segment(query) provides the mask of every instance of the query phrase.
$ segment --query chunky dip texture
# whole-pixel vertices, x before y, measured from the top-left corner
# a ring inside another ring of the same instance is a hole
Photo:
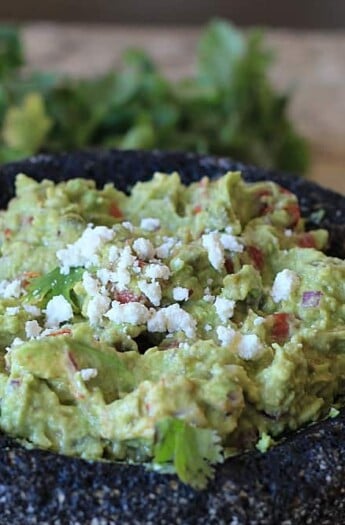
[[[263,452],[283,433],[333,413],[344,392],[345,368],[345,262],[322,253],[328,241],[325,230],[305,232],[296,197],[272,182],[245,184],[236,171],[211,182],[207,177],[187,187],[181,184],[178,174],[155,173],[151,181],[137,184],[128,196],[109,185],[98,191],[91,180],[75,179],[57,184],[45,179],[41,184],[22,174],[16,178],[17,195],[0,215],[0,426],[3,431],[22,440],[26,444],[92,460],[99,459],[144,463],[162,471],[176,472],[183,481],[202,488],[213,472],[212,465],[255,445]]]

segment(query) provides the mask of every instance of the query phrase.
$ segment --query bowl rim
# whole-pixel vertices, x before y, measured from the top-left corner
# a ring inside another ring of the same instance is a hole
[[[334,444],[345,431],[345,411],[337,418],[309,426],[290,435],[263,456],[258,451],[252,451],[228,460],[218,468],[215,480],[209,484],[202,515],[198,510],[202,524],[206,514],[209,518],[211,510],[222,519],[228,519],[235,511],[246,520],[255,515],[255,507],[249,503],[249,496],[262,503],[262,512],[281,519],[295,515],[296,521],[300,512],[311,511],[319,494],[326,501],[339,497],[338,476],[333,468],[332,473],[334,484],[326,490],[321,489],[319,474],[314,473],[314,485],[300,472],[310,470],[314,461],[327,461],[327,474],[331,471],[328,467],[334,455]],[[39,478],[44,472],[48,472],[52,492],[62,491],[66,508],[73,509],[74,504],[66,490],[78,473],[83,472],[79,486],[79,505],[87,510],[87,500],[82,499],[81,492],[85,492],[98,510],[105,509],[92,496],[95,485],[105,494],[102,501],[121,509],[122,475],[125,479],[124,488],[135,493],[139,489],[148,500],[157,489],[172,492],[159,507],[159,512],[166,511],[167,506],[174,506],[176,515],[172,511],[169,516],[177,519],[181,514],[181,502],[187,499],[195,510],[200,506],[199,494],[193,496],[195,491],[178,482],[174,476],[167,475],[158,480],[156,473],[146,472],[142,466],[118,466],[120,477],[110,471],[109,465],[99,462],[95,470],[90,463],[78,458],[68,458],[48,451],[23,449],[17,441],[7,436],[0,435],[0,475],[11,496],[10,501],[14,505],[14,493],[18,499],[18,492],[9,490],[13,483],[13,475],[16,474],[20,490],[27,486],[28,480],[39,494],[46,489]],[[113,160],[122,160],[124,167],[128,161],[141,164],[141,168],[147,164],[167,165],[188,163],[204,171],[213,170],[223,172],[229,168],[240,169],[244,174],[244,178],[270,179],[304,192],[307,203],[319,202],[320,196],[331,201],[326,219],[336,228],[344,226],[344,215],[336,223],[332,223],[334,208],[339,204],[345,212],[345,197],[308,180],[293,175],[262,169],[236,162],[229,158],[176,152],[101,150],[85,150],[77,152],[54,154],[41,154],[21,161],[0,166],[0,178],[3,192],[5,184],[13,184],[15,174],[23,171],[29,174],[50,169],[55,173],[64,165],[65,175],[71,172],[78,166],[89,177],[98,170],[110,169]],[[99,478],[99,483],[90,484],[89,479],[93,469]],[[62,515],[60,510],[50,502],[47,508],[58,516]],[[224,509],[224,500],[228,502],[231,495],[233,502],[229,512]],[[30,465],[34,466],[31,476],[22,478],[21,470],[30,471]],[[115,485],[120,495],[109,494],[110,483]],[[345,444],[342,449],[342,463],[337,463],[345,470]],[[279,493],[286,485],[287,479],[291,483],[285,496]],[[42,501],[38,501],[35,508],[36,514],[42,511]],[[65,472],[66,485],[59,474],[59,470]],[[254,484],[250,474],[254,472],[257,478]],[[137,501],[133,508],[143,510]],[[248,498],[242,498],[241,491],[249,494]],[[8,468],[9,463],[13,470],[11,474]],[[295,458],[289,460],[291,453]]]

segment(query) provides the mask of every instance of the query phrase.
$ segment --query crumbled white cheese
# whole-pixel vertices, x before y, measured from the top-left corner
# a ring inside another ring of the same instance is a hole
[[[176,287],[172,289],[173,293],[173,299],[176,301],[184,301],[188,300],[189,296],[189,290],[188,288],[180,287]]]
[[[260,356],[262,352],[263,347],[257,335],[255,334],[247,334],[241,336],[239,341],[238,348],[238,353],[241,358],[245,360],[249,360],[254,359]]]
[[[181,270],[185,265],[185,262],[179,257],[175,257],[177,258],[173,258],[170,262],[170,266],[173,272],[177,272]]]
[[[86,382],[94,378],[98,375],[98,370],[94,368],[86,368],[80,370],[80,375],[83,380],[84,381]]]
[[[144,273],[147,278],[154,279],[161,279],[165,280],[169,279],[170,274],[170,270],[169,267],[158,263],[151,263],[146,266],[145,269]]]
[[[16,280],[10,281],[6,280],[0,281],[0,297],[2,297],[6,299],[9,298],[19,298],[23,291],[24,291],[21,285],[21,281],[18,279],[14,279]]]
[[[25,311],[29,314],[34,317],[39,317],[41,314],[41,309],[34,305],[26,304],[24,304],[23,307]]]
[[[284,233],[286,237],[291,237],[293,233],[291,229],[285,229]]]
[[[148,231],[155,231],[159,229],[160,227],[160,220],[156,218],[142,218],[140,224],[140,228],[141,228]]]
[[[129,269],[132,268],[136,260],[136,259],[132,254],[131,250],[129,246],[125,246],[121,252],[117,264],[117,273],[115,281],[118,285],[120,289],[125,289],[130,281],[130,274]]]
[[[119,256],[120,251],[118,247],[114,245],[113,245],[109,247],[108,256],[108,258],[109,262],[113,263],[116,262]]]
[[[14,348],[20,346],[22,344],[24,344],[24,342],[21,338],[17,337],[12,341],[11,345],[5,348],[6,351],[9,352]]]
[[[288,269],[284,269],[276,275],[271,292],[271,295],[275,303],[285,300],[288,300],[293,290],[295,289],[299,282],[299,278],[296,273]]]
[[[213,303],[215,299],[215,296],[211,294],[211,291],[209,287],[207,287],[204,289],[204,293],[203,300],[209,303]]]
[[[73,312],[72,308],[70,304],[63,295],[59,295],[53,297],[48,303],[45,311],[47,320],[46,321],[46,326],[49,328],[53,328],[59,326],[60,323],[70,320],[73,316]]]
[[[129,246],[125,246],[120,253],[118,261],[118,267],[121,268],[126,268],[131,267],[134,263],[136,259],[132,254],[131,249]]]
[[[42,331],[42,328],[35,319],[30,321],[25,322],[25,331],[27,338],[35,338],[39,336]]]
[[[243,246],[238,240],[235,236],[229,233],[225,233],[227,234],[221,234],[220,237],[220,241],[224,249],[235,252],[239,252],[239,253],[243,252]]]
[[[25,342],[21,339],[22,338],[16,337],[13,341],[11,345],[11,347],[15,347],[19,346]]]
[[[263,317],[259,316],[254,319],[253,323],[255,326],[259,326],[261,325],[265,322],[265,318]]]
[[[86,314],[90,320],[90,324],[93,325],[97,324],[105,313],[107,312],[110,306],[110,302],[111,302],[110,298],[97,292],[87,304]]]
[[[135,240],[133,244],[133,249],[139,258],[143,260],[147,261],[153,258],[155,254],[155,250],[150,240],[140,237]]]
[[[131,302],[122,304],[117,301],[113,301],[111,309],[105,314],[105,316],[116,323],[126,323],[134,325],[139,325],[144,324],[148,321],[150,314],[149,310],[142,304],[138,302]]]
[[[122,226],[129,231],[132,232],[134,231],[134,227],[132,223],[129,221],[124,221],[123,223],[122,221]]]
[[[210,331],[212,330],[212,326],[209,324],[205,324],[204,327],[205,331],[209,332]]]
[[[131,277],[129,269],[133,268],[133,267],[136,262],[136,258],[132,254],[130,246],[125,246],[119,253],[116,263],[116,267],[115,271],[111,271],[105,268],[97,269],[97,277],[103,285],[106,285],[108,282],[113,283],[118,285],[119,289],[125,289],[130,282]]]
[[[191,315],[182,309],[179,304],[174,304],[153,313],[152,317],[148,321],[147,326],[148,332],[163,332],[167,331],[171,333],[179,331],[183,331],[188,338],[195,336],[196,322]]]
[[[161,259],[165,259],[165,258],[169,257],[172,249],[176,243],[176,239],[170,237],[166,237],[163,239],[164,241],[160,246],[156,248],[156,256]]]
[[[208,258],[211,264],[216,270],[220,271],[224,264],[225,259],[224,258],[224,248],[221,242],[220,238],[220,234],[217,232],[211,232],[202,236],[202,243],[203,247],[207,250],[208,254]]]
[[[91,274],[87,271],[86,270],[83,274],[82,279],[83,285],[85,290],[87,294],[92,296],[98,293],[100,286],[99,280],[91,276]]]
[[[141,267],[138,263],[138,262],[139,261],[135,262],[132,268],[133,272],[136,274],[140,274],[141,272]]]
[[[140,280],[139,282],[138,280],[138,286],[141,292],[143,292],[145,295],[150,301],[154,306],[159,306],[161,301],[162,295],[162,293],[160,285],[157,281],[154,281],[150,283],[144,280]]]
[[[108,284],[109,282],[111,283],[115,283],[117,278],[117,273],[113,271],[109,270],[105,268],[101,268],[97,270],[97,277],[104,286]]]
[[[20,310],[20,307],[18,306],[14,307],[7,307],[5,311],[5,314],[9,316],[14,316],[18,314]]]
[[[66,248],[58,250],[55,254],[61,263],[61,274],[68,274],[71,267],[83,266],[88,267],[93,264],[97,264],[99,260],[97,254],[103,244],[113,239],[114,235],[114,231],[111,229],[104,226],[96,226],[88,225],[79,239],[72,244],[69,244]]]
[[[166,314],[165,309],[162,309],[155,312],[148,321],[148,331],[151,332],[163,332],[167,331],[167,325]]]
[[[234,339],[236,335],[236,334],[235,330],[229,327],[219,326],[218,326],[216,330],[217,335],[219,340],[220,340],[222,346],[228,346]]]
[[[234,311],[235,301],[220,297],[217,297],[214,304],[217,313],[222,322],[226,322],[227,320],[233,316]]]

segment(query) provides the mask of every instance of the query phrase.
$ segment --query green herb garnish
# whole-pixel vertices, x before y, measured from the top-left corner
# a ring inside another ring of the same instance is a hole
[[[69,274],[65,275],[60,273],[60,268],[58,267],[46,274],[32,279],[27,288],[27,294],[26,298],[29,302],[38,303],[43,307],[47,304],[52,297],[60,295],[64,296],[66,300],[70,302],[75,312],[80,310],[77,297],[73,289],[76,284],[82,280],[82,276],[84,272],[84,268],[71,268]]]
[[[214,469],[212,465],[223,462],[222,449],[219,438],[215,432],[211,429],[194,427],[182,420],[174,418],[166,418],[157,424],[157,440],[154,450],[154,463],[158,464],[163,470],[175,472],[183,482],[199,489],[205,488],[209,479],[213,477]]]
[[[218,20],[209,25],[200,39],[197,52],[197,70],[195,76],[178,82],[172,82],[165,78],[148,56],[140,51],[131,50],[124,54],[122,67],[95,79],[78,80],[45,73],[25,74],[21,71],[23,56],[19,34],[12,28],[0,28],[0,162],[13,160],[42,151],[57,151],[92,146],[173,150],[184,150],[225,155],[261,166],[278,168],[302,173],[307,169],[308,153],[305,141],[296,133],[287,116],[288,95],[276,93],[268,77],[272,56],[264,48],[262,32],[254,31],[244,34],[227,22]]]

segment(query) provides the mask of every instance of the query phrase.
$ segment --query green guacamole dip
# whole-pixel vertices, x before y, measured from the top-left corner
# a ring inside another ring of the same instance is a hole
[[[187,187],[180,182],[179,174],[156,173],[149,182],[136,184],[129,197],[109,184],[99,191],[92,180],[74,179],[57,185],[48,180],[39,183],[21,173],[16,180],[16,196],[0,214],[0,428],[25,444],[91,460],[100,459],[144,463],[162,471],[177,472],[181,480],[201,488],[212,473],[212,465],[255,445],[264,452],[281,434],[328,415],[344,393],[345,367],[345,261],[326,256],[321,250],[327,245],[327,231],[305,232],[296,197],[272,182],[245,184],[236,171],[211,182],[207,177]]]

